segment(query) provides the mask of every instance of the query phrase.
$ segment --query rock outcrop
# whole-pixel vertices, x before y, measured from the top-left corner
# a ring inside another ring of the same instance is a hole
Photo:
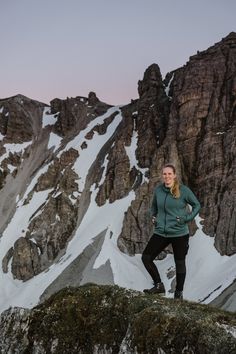
[[[62,100],[57,98],[51,101],[50,107],[20,95],[0,101],[0,200],[0,232],[6,230],[18,208],[29,205],[37,193],[45,192],[44,199],[28,217],[28,224],[24,230],[15,230],[15,236],[10,231],[8,237],[14,240],[6,250],[2,258],[2,266],[5,273],[10,271],[10,263],[13,277],[25,281],[45,270],[65,253],[68,243],[73,237],[90,205],[90,197],[93,190],[97,190],[95,199],[96,205],[101,207],[133,194],[133,199],[123,216],[123,223],[117,243],[120,250],[130,255],[141,253],[146,245],[152,231],[149,213],[153,190],[156,184],[161,181],[161,171],[164,163],[171,162],[176,165],[180,181],[190,186],[202,204],[201,214],[204,232],[215,239],[215,247],[221,255],[232,255],[236,253],[236,126],[236,33],[231,33],[225,38],[208,49],[192,56],[184,66],[167,74],[163,81],[158,64],[153,64],[145,71],[143,79],[138,82],[139,98],[126,106],[111,108],[111,106],[99,100],[94,92],[89,93],[88,98],[79,96]],[[41,121],[45,114],[52,119],[51,123],[44,126]],[[11,149],[14,143],[21,144],[21,148],[12,153]],[[192,233],[197,229],[194,222],[191,226]],[[55,139],[55,145],[48,143]],[[47,115],[44,108],[48,108]]]
[[[0,100],[0,188],[3,188],[8,175],[16,176],[22,160],[28,157],[29,153],[29,145],[34,142],[35,138],[40,136],[42,125],[42,116],[43,108],[47,105],[30,99],[22,95],[17,95],[12,97]],[[16,146],[17,151],[13,152],[9,151],[12,146]]]
[[[21,143],[27,141],[31,140],[37,134],[40,127],[40,119],[42,111],[42,108],[46,106],[45,104],[30,99],[22,95],[18,95],[5,99],[0,99],[0,107],[2,107],[0,114],[0,132],[5,138],[5,142]]]
[[[138,137],[136,155],[141,167],[149,167],[150,182],[146,188],[143,184],[136,192],[137,196],[124,219],[123,229],[119,241],[121,248],[132,254],[141,251],[150,235],[144,213],[150,203],[150,198],[154,185],[160,181],[161,168],[165,162],[171,162],[176,165],[180,179],[191,187],[202,204],[201,215],[204,220],[204,230],[206,234],[215,238],[215,246],[221,255],[233,255],[236,251],[236,209],[235,205],[236,181],[235,177],[236,163],[235,147],[236,137],[236,38],[236,33],[231,33],[224,39],[207,50],[192,56],[185,66],[168,74],[164,81],[166,86],[166,97],[164,93],[158,66],[153,65],[145,72],[144,79],[139,85],[139,94],[137,119]],[[147,204],[142,200],[146,194]],[[144,207],[140,213],[140,207],[144,202]],[[154,118],[152,111],[156,111],[156,118]],[[138,228],[135,220],[140,220]],[[141,119],[143,123],[138,125]]]
[[[19,180],[22,188],[18,190],[18,195],[23,194],[33,178],[37,176],[36,181],[22,202],[23,206],[27,205],[37,193],[45,191],[48,195],[46,199],[30,217],[28,223],[27,230],[14,230],[19,237],[14,244],[10,246],[2,260],[2,268],[6,274],[10,269],[15,279],[26,281],[46,269],[61,256],[65,253],[69,241],[72,237],[77,225],[79,203],[81,192],[78,183],[80,176],[74,171],[74,165],[79,156],[79,149],[70,148],[57,155],[47,146],[51,131],[63,135],[67,134],[66,143],[86,127],[89,122],[97,116],[105,113],[109,106],[99,101],[95,93],[91,92],[88,98],[81,98],[62,100],[55,99],[46,114],[55,118],[52,124],[44,127],[42,120],[46,105],[29,99],[21,95],[0,101],[0,124],[4,119],[4,115],[10,117],[11,110],[15,112],[20,123],[15,125],[14,135],[9,129],[1,132],[6,134],[0,142],[0,147],[2,151],[2,157],[0,175],[0,181],[4,195],[9,192],[5,191],[10,183],[16,194],[11,193],[13,201],[9,210],[9,217],[6,216],[6,225],[16,209],[17,189],[13,185]],[[116,114],[113,114],[105,120],[104,125],[97,126],[94,130],[103,135],[107,127],[112,121]],[[31,139],[26,145],[22,144],[17,152],[11,153],[11,146],[15,147],[14,142],[22,142],[27,138]],[[2,205],[3,215],[7,209],[7,205]],[[10,181],[9,176],[15,177],[15,181]],[[37,173],[43,167],[46,172]],[[16,140],[17,133],[22,140]],[[58,149],[63,149],[63,143]],[[42,152],[39,157],[38,149]],[[7,196],[9,204],[11,199]],[[71,114],[66,114],[71,110]],[[58,129],[59,125],[63,128]],[[5,151],[7,146],[9,150]]]
[[[135,187],[136,197],[124,217],[123,228],[118,243],[121,250],[130,254],[141,253],[150,237],[152,227],[150,223],[150,216],[148,212],[151,202],[151,197],[154,185],[161,180],[156,176],[158,169],[158,162],[157,153],[162,145],[165,137],[168,124],[168,118],[170,101],[165,92],[158,64],[153,64],[146,70],[143,80],[138,82],[138,89],[140,97],[136,104],[133,104],[131,115],[133,119],[133,131],[128,132],[130,137],[136,135],[136,143],[137,147],[135,153],[135,157],[138,163],[135,171],[134,169],[136,181]],[[154,165],[156,170],[151,176],[151,170]],[[123,131],[127,132],[126,127]],[[131,144],[131,138],[128,143]]]
[[[153,354],[160,353],[225,354],[232,354],[236,352],[236,323],[234,315],[203,305],[199,305],[186,302],[165,299],[158,296],[146,296],[138,292],[128,291],[118,287],[108,286],[87,285],[82,287],[64,289],[53,296],[43,304],[31,310],[16,308],[5,311],[0,318],[0,346],[2,354],[7,353],[94,353]]]
[[[104,103],[99,100],[94,92],[89,92],[88,98],[79,96],[74,98],[68,98],[65,100],[57,99],[59,98],[54,99],[50,102],[51,110],[51,114],[57,114],[57,120],[55,124],[55,132],[60,135],[65,136],[71,133],[78,133],[86,127],[89,122],[98,116],[104,114],[110,106]]]
[[[59,159],[57,157],[49,167],[46,173],[40,175],[34,189],[30,193],[24,203],[25,206],[32,197],[35,192],[43,191],[49,189],[51,190],[47,200],[31,217],[25,237],[20,237],[15,243],[13,248],[9,250],[6,256],[3,260],[4,268],[4,272],[8,271],[8,262],[12,259],[12,273],[15,278],[26,281],[49,267],[58,256],[64,253],[68,242],[76,226],[77,218],[77,212],[79,203],[78,184],[77,185],[78,176],[73,170],[73,165],[78,156],[78,150],[71,149],[63,152]]]
[[[127,195],[132,188],[135,180],[136,175],[135,171],[130,168],[130,163],[129,158],[126,152],[126,145],[130,143],[133,130],[133,119],[129,108],[125,109],[125,107],[122,111],[123,118],[116,135],[114,142],[108,152],[106,156],[107,164],[105,172],[105,177],[103,182],[101,183],[98,178],[97,182],[99,185],[99,190],[96,199],[99,206],[104,205],[107,199],[111,203],[118,199],[120,199]]]
[[[236,159],[235,151],[236,133],[236,112],[235,108],[236,100],[236,33],[231,33],[220,42],[207,50],[192,56],[186,65],[175,72],[171,83],[172,89],[172,97],[167,137],[166,146],[176,145],[180,163],[183,180],[189,184],[196,192],[202,204],[201,214],[204,219],[204,231],[211,236],[215,236],[215,246],[222,255],[230,255],[236,253],[236,224],[235,191],[236,181],[235,177]]]

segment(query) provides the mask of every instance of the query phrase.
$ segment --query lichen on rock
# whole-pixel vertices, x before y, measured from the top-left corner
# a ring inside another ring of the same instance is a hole
[[[93,284],[87,284],[78,288],[65,288],[54,295],[44,303],[27,312],[28,318],[24,309],[7,310],[0,318],[0,327],[1,331],[0,342],[2,353],[16,352],[27,353],[99,353],[154,354],[158,353],[227,354],[232,354],[236,352],[236,340],[235,336],[236,320],[233,314],[205,305],[164,298],[158,295],[151,296],[135,291],[129,290],[115,286],[100,286]],[[17,351],[16,341],[10,341],[16,336],[22,339],[19,345],[22,351]],[[21,319],[20,311],[23,311]]]

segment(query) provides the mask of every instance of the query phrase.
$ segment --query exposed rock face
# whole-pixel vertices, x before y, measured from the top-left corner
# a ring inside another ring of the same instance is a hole
[[[201,215],[204,219],[204,231],[211,236],[215,236],[215,245],[220,253],[230,255],[236,252],[236,229],[235,188],[236,184],[235,173],[236,162],[235,153],[236,131],[235,127],[236,117],[235,103],[236,93],[236,33],[230,35],[209,49],[192,57],[186,66],[176,71],[172,83],[172,100],[166,145],[176,145],[184,181],[188,183],[197,193],[202,205]]]
[[[66,192],[69,194],[78,190],[78,186],[76,182],[78,176],[72,169],[75,162],[79,155],[78,151],[72,148],[61,154],[60,158],[55,158],[52,164],[50,164],[46,173],[42,174],[39,178],[34,191],[41,191],[52,188],[55,189],[56,185],[58,187],[57,191],[58,190]]]
[[[63,253],[67,245],[68,241],[71,237],[76,225],[78,204],[79,200],[77,196],[75,197],[74,192],[78,194],[77,174],[71,169],[78,156],[78,151],[71,149],[62,153],[60,159],[56,158],[53,164],[50,165],[46,173],[41,175],[35,187],[25,204],[27,204],[32,197],[33,193],[49,189],[53,189],[48,198],[47,202],[37,210],[36,215],[32,215],[25,237],[21,237],[15,242],[13,250],[10,254],[12,257],[12,273],[14,277],[25,281],[36,275],[48,267],[57,257]],[[8,253],[3,261],[5,271],[8,270],[6,263],[11,259]]]
[[[0,339],[0,347],[2,353],[23,353],[28,344],[27,334],[29,326],[30,316],[30,310],[21,308],[12,308],[2,314],[1,317],[0,328],[1,332]],[[9,330],[12,333],[9,337]]]
[[[152,193],[152,188],[156,182],[160,181],[160,172],[164,162],[173,162],[177,167],[180,178],[194,190],[202,204],[201,215],[204,219],[204,231],[211,236],[215,236],[215,246],[222,255],[230,255],[236,253],[236,227],[235,188],[236,184],[235,177],[236,161],[235,154],[236,130],[235,126],[236,118],[236,70],[236,33],[231,34],[209,49],[191,57],[188,63],[183,67],[168,75],[165,81],[168,87],[169,101],[165,101],[162,85],[154,80],[159,77],[159,69],[155,66],[151,66],[143,77],[149,79],[146,84],[139,84],[140,99],[138,105],[140,107],[147,106],[146,117],[150,116],[153,108],[162,107],[160,103],[170,104],[170,114],[164,114],[169,110],[163,108],[155,130],[152,125],[151,131],[162,137],[158,145],[147,127],[141,130],[144,143],[141,144],[141,136],[138,140],[138,148],[136,152],[141,166],[150,166],[150,181],[147,193]],[[133,232],[138,236],[131,237],[134,223],[134,218],[141,203],[137,201],[139,192],[137,190],[137,196],[125,218],[120,242],[130,253],[134,253],[143,248],[148,238],[146,223],[140,222],[141,230]],[[153,84],[156,88],[156,96],[151,109],[149,94],[154,91]],[[138,111],[138,118],[142,117],[144,122],[147,123],[142,113]],[[143,244],[137,248],[141,238]],[[153,123],[153,119],[149,119]]]
[[[153,177],[150,173],[153,166],[158,172],[158,161],[161,157],[157,158],[156,154],[161,146],[165,137],[168,119],[170,100],[165,93],[159,68],[157,64],[153,64],[145,72],[143,80],[139,82],[138,89],[140,96],[136,107],[133,107],[133,132],[129,130],[129,136],[133,135],[136,130],[137,137],[137,148],[135,154],[138,161],[139,171],[136,171],[135,178],[140,182],[135,186],[136,197],[127,212],[124,218],[123,228],[120,236],[118,242],[120,249],[130,254],[141,253],[150,237],[152,226],[150,223],[150,216],[148,212],[151,202],[151,197],[154,186],[159,180],[156,176],[157,172],[154,172]],[[145,177],[150,177],[149,183],[143,182]],[[132,142],[130,138],[129,144]]]
[[[38,274],[40,271],[40,259],[38,249],[35,243],[29,240],[24,237],[21,237],[15,242],[12,263],[12,272],[14,276],[18,279],[27,280]]]
[[[150,216],[148,212],[150,205],[150,193],[146,183],[140,187],[136,193],[136,198],[132,203],[124,217],[124,219],[122,231],[118,240],[118,245],[121,251],[129,254],[142,253],[147,241],[150,237],[152,230],[152,226],[150,222]]]
[[[128,291],[118,287],[89,285],[75,289],[70,288],[62,290],[43,304],[30,311],[18,308],[11,309],[3,313],[0,318],[0,328],[1,332],[0,341],[1,353],[77,353],[113,353],[134,354],[145,353],[149,354],[164,353],[186,353],[186,347],[188,353],[199,354],[233,354],[236,350],[236,340],[235,336],[236,322],[233,315],[207,306],[164,299],[157,296],[151,297],[132,291]]]
[[[210,236],[215,237],[215,246],[222,256],[236,254],[236,162],[235,157],[236,145],[236,33],[231,34],[207,50],[192,56],[186,65],[168,74],[163,81],[158,64],[153,64],[145,71],[143,79],[138,84],[139,99],[125,106],[115,109],[101,119],[99,117],[106,113],[110,106],[100,101],[94,92],[90,92],[88,98],[80,97],[52,100],[48,109],[53,117],[52,123],[46,126],[42,126],[43,111],[46,105],[26,98],[20,95],[4,100],[0,100],[0,159],[0,233],[6,229],[18,207],[29,205],[35,196],[45,191],[44,199],[28,217],[28,223],[25,230],[16,230],[17,234],[2,258],[3,271],[8,273],[11,260],[13,276],[18,279],[27,280],[46,269],[65,252],[69,241],[77,230],[90,203],[91,185],[97,190],[95,201],[99,207],[125,197],[131,193],[134,197],[124,216],[122,229],[118,239],[118,245],[120,250],[131,255],[142,252],[151,235],[152,227],[148,211],[150,207],[154,186],[161,181],[161,171],[164,163],[171,162],[176,165],[180,180],[190,186],[202,204],[201,215],[204,220],[204,231]],[[7,144],[22,144],[22,150],[11,152]],[[56,149],[49,147],[50,138],[59,141]],[[84,169],[87,174],[80,185]],[[97,143],[98,135],[105,144]],[[195,231],[196,226],[193,222],[190,230]],[[82,164],[78,163],[83,155]],[[95,157],[90,161],[91,153]],[[28,192],[31,181],[33,184]]]
[[[38,175],[37,180],[34,186],[24,199],[23,206],[27,205],[37,193],[48,190],[48,197],[30,217],[27,230],[15,230],[19,235],[18,239],[8,250],[2,260],[3,271],[8,273],[10,260],[13,277],[25,281],[47,268],[65,252],[68,243],[74,232],[77,222],[80,192],[78,185],[79,176],[74,169],[74,165],[79,155],[79,149],[69,148],[57,156],[53,156],[53,150],[44,149],[48,141],[50,133],[54,128],[54,124],[42,129],[43,110],[45,105],[18,95],[18,96],[0,101],[1,119],[4,114],[8,117],[12,108],[19,111],[22,128],[19,132],[20,137],[30,136],[32,140],[24,150],[24,144],[19,152],[14,153],[10,151],[6,153],[5,143],[11,143],[10,137],[13,141],[17,131],[12,135],[6,135],[0,143],[4,156],[2,157],[0,174],[2,187],[7,188],[11,181],[9,175],[19,180],[21,184],[25,181],[25,187],[18,191],[18,194],[23,193],[34,175],[43,165],[47,167],[47,171]],[[99,101],[94,93],[91,93],[88,99],[84,98],[68,99],[64,102],[56,99],[50,113],[54,115],[53,110],[58,109],[57,105],[67,105],[71,110],[78,105],[82,110],[76,111],[75,117],[79,126],[71,133],[72,126],[69,114],[64,116],[63,123],[70,135],[67,141],[87,125],[89,120],[94,119],[100,112],[104,113],[109,106]],[[98,134],[106,131],[107,125],[111,122],[115,115],[107,118],[105,126],[97,127]],[[83,109],[89,111],[88,120],[84,121]],[[21,114],[20,107],[26,102],[27,106],[21,109],[26,110],[24,117]],[[32,126],[25,120],[25,115],[32,120]],[[8,206],[3,204],[2,209],[4,214]],[[12,198],[15,202],[17,194],[11,193]],[[31,133],[24,133],[23,127]],[[37,154],[40,146],[41,156]],[[9,209],[9,215],[12,216],[13,212]],[[13,187],[13,191],[17,193],[17,189]],[[15,207],[11,202],[12,211]],[[17,176],[18,168],[21,172]],[[12,201],[8,197],[8,202]]]
[[[99,100],[94,92],[90,92],[88,98],[83,97],[69,98],[65,100],[55,99],[50,102],[51,108],[51,113],[59,115],[57,121],[55,125],[55,132],[60,135],[64,136],[71,132],[77,133],[86,127],[88,123],[96,117],[105,113],[108,109],[109,105],[99,101]]]
[[[140,167],[150,167],[152,163],[154,153],[163,142],[165,135],[168,122],[169,108],[170,101],[165,92],[159,67],[157,64],[153,64],[145,71],[143,80],[138,82],[138,90],[140,98],[137,107],[138,112],[137,119],[138,146],[137,149],[136,154]]]
[[[32,100],[22,95],[16,95],[16,96],[0,100],[0,157],[0,188],[3,188],[6,181],[7,176],[11,174],[15,178],[17,174],[22,160],[26,158],[29,152],[27,147],[31,141],[33,142],[36,136],[40,137],[40,132],[42,125],[42,113],[43,109],[46,105],[42,103]],[[17,144],[19,147],[22,143],[22,150],[18,149],[20,151],[13,152],[9,151],[11,144]]]
[[[0,113],[0,133],[5,136],[8,142],[20,143],[31,140],[36,133],[35,126],[35,121],[41,113],[42,108],[47,105],[42,103],[34,101],[22,95],[18,95],[7,99],[0,100],[0,106],[2,106],[2,110]]]
[[[117,134],[113,143],[106,156],[106,161],[104,161],[103,173],[105,177],[103,182],[100,181],[101,175],[96,182],[99,183],[99,190],[96,198],[96,202],[101,206],[108,200],[112,202],[125,196],[126,196],[131,189],[134,181],[135,177],[133,173],[130,169],[130,163],[125,148],[126,145],[130,144],[131,136],[132,136],[133,124],[132,112],[128,107],[122,111],[123,113],[123,119],[117,131]]]

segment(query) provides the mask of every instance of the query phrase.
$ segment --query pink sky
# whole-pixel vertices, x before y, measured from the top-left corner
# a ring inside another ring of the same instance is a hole
[[[87,96],[90,91],[95,91],[101,100],[113,104],[125,104],[138,97],[137,88],[137,81],[143,78],[143,74],[146,68],[154,62],[159,65],[163,76],[168,72],[185,64],[189,57],[199,50],[203,50],[219,41],[231,31],[236,31],[235,15],[236,11],[236,0],[223,1],[219,0],[180,0],[176,1],[164,0],[42,0],[38,1],[26,0],[0,0],[1,6],[0,36],[1,54],[0,76],[1,80],[0,91],[0,98],[11,96],[19,93],[46,103],[56,97],[62,98],[80,96]]]

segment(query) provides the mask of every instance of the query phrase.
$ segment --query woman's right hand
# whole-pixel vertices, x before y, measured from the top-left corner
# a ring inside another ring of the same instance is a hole
[[[185,224],[184,218],[182,217],[177,216],[176,219],[178,223],[182,225]]]
[[[152,224],[155,224],[156,220],[156,217],[154,216],[152,216]]]

